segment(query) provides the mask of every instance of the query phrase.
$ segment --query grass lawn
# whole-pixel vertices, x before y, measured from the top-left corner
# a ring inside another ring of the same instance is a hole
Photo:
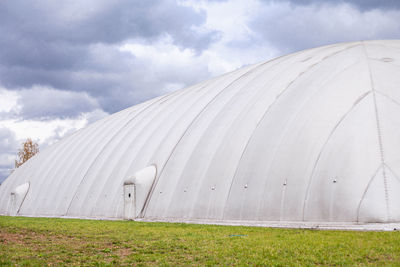
[[[400,232],[367,232],[279,229],[252,227],[198,225],[190,224],[134,222],[130,221],[111,221],[10,217],[0,216],[0,265],[102,265],[253,265],[283,266],[290,265],[396,265],[400,266]]]

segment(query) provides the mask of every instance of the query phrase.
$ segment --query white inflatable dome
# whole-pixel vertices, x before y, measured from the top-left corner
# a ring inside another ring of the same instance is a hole
[[[262,63],[252,65],[126,109],[88,126],[44,150],[15,171],[0,187],[0,214],[6,215],[130,219],[220,222],[228,221],[243,222],[343,222],[347,223],[400,222],[400,40],[370,41],[338,44],[302,51]]]

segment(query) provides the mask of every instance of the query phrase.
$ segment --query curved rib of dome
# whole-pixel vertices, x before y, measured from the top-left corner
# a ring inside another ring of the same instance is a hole
[[[400,222],[400,40],[387,41],[372,41],[336,44],[298,52],[263,63],[255,64],[143,103],[121,111],[80,130],[41,152],[15,171],[0,187],[0,214],[93,218],[124,218],[132,205],[135,217],[159,220],[187,219],[210,221],[256,221],[321,222]],[[27,192],[15,189],[26,183],[30,186]],[[136,202],[130,202],[131,193],[135,195]]]

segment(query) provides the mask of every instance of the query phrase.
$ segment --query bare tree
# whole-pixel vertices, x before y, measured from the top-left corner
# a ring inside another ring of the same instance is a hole
[[[32,157],[39,152],[39,148],[37,143],[33,142],[32,139],[28,138],[25,142],[22,143],[22,149],[21,147],[18,151],[18,154],[19,160],[15,160],[15,168],[17,168],[19,167],[28,160]]]

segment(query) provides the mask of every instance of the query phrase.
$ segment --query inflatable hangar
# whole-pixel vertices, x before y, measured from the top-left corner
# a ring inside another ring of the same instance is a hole
[[[89,125],[42,151],[12,173],[0,187],[0,214],[5,215],[110,219],[138,219],[142,220],[265,225],[300,225],[331,224],[400,223],[400,40],[386,40],[335,44],[298,52],[269,61],[249,66],[128,108]]]

